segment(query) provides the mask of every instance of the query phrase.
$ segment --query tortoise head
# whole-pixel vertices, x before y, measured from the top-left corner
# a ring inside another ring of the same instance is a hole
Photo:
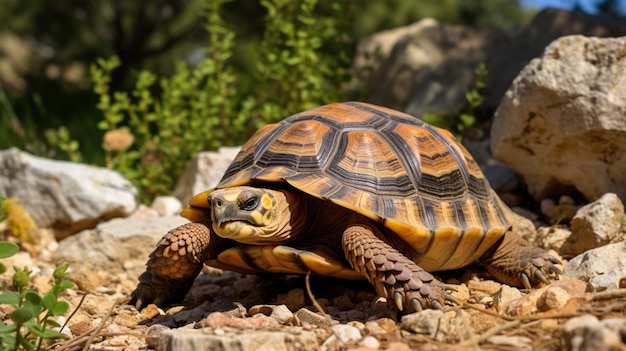
[[[294,226],[291,210],[298,203],[299,195],[288,191],[243,186],[235,187],[215,190],[209,194],[208,199],[211,212],[212,225],[213,229],[218,236],[249,244],[263,244],[287,241],[299,232]]]

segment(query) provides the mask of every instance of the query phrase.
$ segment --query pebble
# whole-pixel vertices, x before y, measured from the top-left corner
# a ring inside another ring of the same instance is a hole
[[[613,318],[600,321],[594,315],[584,315],[579,317],[575,317],[567,321],[562,327],[562,343],[565,350],[574,351],[618,350],[626,350],[626,345],[622,339],[626,332],[626,320]]]
[[[360,341],[358,345],[363,347],[370,348],[375,350],[380,348],[380,343],[375,337],[371,336],[366,336]]]
[[[439,332],[445,328],[446,321],[445,320],[444,312],[440,310],[435,310],[429,309],[423,311],[409,314],[402,317],[400,327],[405,330],[418,334],[423,334],[433,338],[435,338]]]
[[[297,318],[301,325],[306,325],[325,326],[330,325],[330,320],[327,318],[319,314],[309,310],[305,308],[301,308],[293,315]]]
[[[356,341],[361,339],[362,337],[360,330],[356,327],[344,324],[338,324],[331,327],[333,334],[342,342],[346,344]]]

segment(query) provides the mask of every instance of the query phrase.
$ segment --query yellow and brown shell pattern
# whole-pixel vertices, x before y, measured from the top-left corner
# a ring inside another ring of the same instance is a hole
[[[322,106],[289,117],[279,123],[263,127],[248,141],[227,170],[217,189],[266,182],[285,182],[303,192],[355,211],[383,224],[412,246],[418,255],[413,260],[427,271],[454,269],[465,266],[476,260],[509,229],[511,212],[492,190],[476,162],[468,152],[449,132],[432,126],[410,115],[378,106],[357,102],[346,102]]]

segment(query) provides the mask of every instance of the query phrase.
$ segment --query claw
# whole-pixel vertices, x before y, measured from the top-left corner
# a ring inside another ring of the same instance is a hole
[[[142,294],[137,300],[135,304],[135,308],[139,311],[140,311],[143,304],[143,300],[145,299],[145,294]]]
[[[415,312],[420,312],[424,309],[423,308],[420,302],[416,299],[412,299],[410,302],[410,303],[412,307]]]
[[[431,308],[434,309],[439,310],[443,310],[443,307],[439,301],[434,300],[434,301],[431,302]]]
[[[452,302],[452,303],[457,305],[461,305],[461,304],[457,299],[452,296],[448,294],[445,294],[444,297],[446,301]]]
[[[396,291],[394,294],[394,300],[397,307],[399,311],[403,311],[403,297],[401,293]]]
[[[539,270],[538,270],[534,272],[534,277],[539,280],[546,285],[550,283],[549,282],[547,278],[543,272]]]
[[[551,255],[547,255],[549,256],[547,257],[549,261],[555,264],[561,264],[562,262],[557,258]]]
[[[562,274],[562,270],[557,266],[553,264],[548,266],[548,271],[551,273]]]
[[[160,292],[159,292],[153,302],[154,305],[160,306],[164,304],[167,300],[168,297],[166,293],[162,291]]]
[[[443,284],[443,289],[447,291],[451,291],[458,292],[458,290],[456,286],[449,284]]]
[[[528,277],[526,273],[522,273],[521,272],[520,279],[522,283],[526,289],[531,289],[532,287]]]

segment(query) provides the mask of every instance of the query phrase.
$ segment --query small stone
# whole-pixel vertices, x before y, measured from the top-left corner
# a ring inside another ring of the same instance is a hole
[[[473,295],[477,292],[481,293],[477,295],[492,295],[498,292],[501,288],[502,284],[499,283],[492,280],[468,280],[468,286]]]
[[[589,250],[573,258],[568,262],[563,271],[566,276],[579,279],[588,282],[598,291],[609,289],[616,289],[619,285],[619,280],[626,275],[626,241],[605,245],[595,249]]]
[[[382,318],[375,320],[366,322],[365,326],[367,334],[375,336],[381,336],[388,335],[395,332],[397,328],[397,324],[393,320],[389,318]]]
[[[538,311],[543,312],[554,310],[559,310],[566,305],[570,298],[569,293],[562,288],[554,286],[549,286],[539,298],[537,301],[537,307]]]
[[[432,338],[435,338],[437,333],[441,331],[445,327],[444,312],[440,310],[424,310],[424,311],[413,313],[406,315],[401,318],[401,329],[409,331],[418,334],[425,334]]]
[[[146,342],[147,345],[152,348],[156,348],[157,347],[162,333],[171,330],[168,327],[160,324],[154,324],[149,327],[145,333],[144,338]]]
[[[503,311],[505,306],[507,306],[510,302],[520,298],[523,296],[519,289],[506,285],[502,285],[501,288],[494,296],[493,304],[497,311]]]
[[[579,317],[575,317],[567,321],[562,328],[562,344],[564,349],[574,351],[616,350],[624,350],[625,347],[623,342],[621,336],[626,327],[626,321],[623,319],[618,319],[607,320],[600,322],[594,315],[584,315]]]
[[[143,321],[151,319],[161,314],[161,310],[154,304],[149,304],[149,305],[142,309],[140,313],[140,320]]]
[[[274,327],[278,326],[278,322],[271,318],[262,314],[257,314],[250,318],[241,318],[231,317],[221,312],[215,312],[208,315],[204,321],[204,326],[213,328],[224,327],[230,327],[242,329],[250,329]]]
[[[305,308],[300,308],[295,314],[301,325],[306,325],[327,326],[330,324],[330,320],[323,316],[319,314],[309,310]]]
[[[366,336],[359,342],[359,346],[360,346],[376,350],[380,348],[380,343],[375,337],[371,336]]]
[[[360,330],[357,328],[349,325],[343,324],[338,324],[331,327],[334,335],[342,342],[346,344],[356,341],[361,339],[362,336]]]
[[[281,324],[288,324],[293,322],[294,316],[292,312],[288,309],[286,305],[277,305],[273,310],[270,315],[270,316]]]

